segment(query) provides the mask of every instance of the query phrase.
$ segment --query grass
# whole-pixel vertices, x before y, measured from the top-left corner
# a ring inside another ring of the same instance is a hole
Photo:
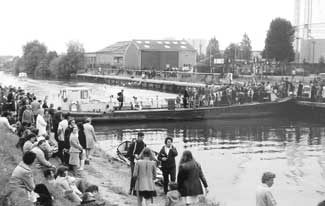
[[[17,136],[1,128],[0,129],[1,138],[0,151],[0,160],[1,164],[0,171],[0,185],[3,187],[0,187],[0,205],[5,206],[5,202],[3,202],[7,193],[8,189],[7,185],[11,176],[11,174],[14,169],[22,159],[22,154],[21,150],[16,148],[15,146],[18,140]],[[23,193],[18,191],[14,191],[8,198],[8,205],[13,206],[31,206],[35,205],[32,202],[28,201],[27,196]],[[48,188],[52,193],[54,197],[54,206],[69,206],[76,205],[62,197],[57,191],[49,185],[46,184]],[[34,172],[34,179],[36,184],[41,183],[46,183],[42,173],[38,172]]]
[[[0,160],[1,164],[0,171],[0,206],[35,206],[32,202],[28,201],[27,197],[24,193],[17,191],[13,192],[8,199],[8,204],[4,204],[3,200],[8,190],[6,186],[8,184],[11,174],[14,169],[22,159],[22,154],[21,150],[16,148],[15,146],[18,140],[17,136],[5,130],[0,128],[0,136],[1,140],[0,149]],[[71,202],[63,197],[63,195],[50,185],[47,184],[41,172],[37,172],[37,170],[33,170],[35,184],[43,183],[47,186],[54,198],[53,206],[75,206],[76,204]],[[93,155],[107,160],[111,164],[118,163],[114,159],[109,157],[100,149],[96,149]],[[123,188],[109,184],[109,188],[115,193],[123,196],[127,196]],[[197,206],[219,206],[218,204],[211,202],[207,200],[203,199]],[[100,179],[101,173],[102,171],[97,171],[96,168],[90,167],[88,169],[94,176]],[[124,205],[134,205],[136,204],[131,197]],[[105,200],[106,206],[110,206],[115,205]],[[158,205],[164,205],[160,200]],[[58,164],[56,161],[52,161],[53,164]]]

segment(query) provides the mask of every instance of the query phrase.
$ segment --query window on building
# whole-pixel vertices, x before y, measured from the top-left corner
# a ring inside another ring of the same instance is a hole
[[[186,45],[186,42],[182,41],[181,44]]]
[[[135,41],[139,44],[142,44],[142,41]]]
[[[157,41],[158,44],[162,44],[162,41]]]
[[[177,45],[179,43],[176,41],[172,41],[174,42],[172,43]]]
[[[86,90],[82,90],[80,94],[81,94],[81,99],[88,99],[89,98],[88,93],[88,91]]]
[[[182,45],[181,47],[182,49],[186,49],[187,47]]]
[[[164,41],[165,44],[170,44],[170,42],[168,41]]]
[[[145,41],[146,44],[150,44],[150,41]]]
[[[164,47],[169,49],[170,47],[171,46],[165,45],[164,46]]]
[[[150,48],[150,46],[148,45],[144,45],[145,48]]]

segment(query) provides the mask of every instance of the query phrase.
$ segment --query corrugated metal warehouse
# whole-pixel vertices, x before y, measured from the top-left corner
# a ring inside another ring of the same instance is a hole
[[[125,52],[124,59],[124,63],[126,68],[131,69],[145,69],[164,70],[167,68],[171,68],[175,67],[180,68],[187,66],[192,66],[196,64],[196,51],[187,41],[183,40],[134,40],[130,42],[130,43]]]

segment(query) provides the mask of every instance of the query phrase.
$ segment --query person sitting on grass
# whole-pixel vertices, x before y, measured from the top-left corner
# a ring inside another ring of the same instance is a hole
[[[68,175],[68,168],[64,166],[60,167],[59,167],[56,174],[56,184],[57,188],[61,190],[66,198],[73,202],[78,203],[78,204],[81,203],[81,196],[82,194],[74,184],[73,186],[73,182],[75,182],[75,178],[72,177]]]
[[[45,155],[44,151],[46,151],[46,144],[45,140],[40,140],[37,144],[31,151],[35,153],[36,155],[36,160],[35,164],[36,168],[44,170],[50,168],[55,168],[55,166],[48,161],[45,157]]]
[[[43,172],[46,182],[50,185],[54,185],[55,183],[55,170],[53,169],[47,169]]]
[[[98,201],[97,198],[98,198],[97,196],[99,192],[98,186],[94,185],[92,185],[88,187],[82,198],[81,206],[101,206],[105,205],[105,202]]]
[[[25,143],[23,145],[23,153],[25,153],[32,150],[35,145],[36,139],[36,135],[34,134],[30,134],[28,135],[23,139],[25,139]]]
[[[34,190],[35,194],[36,192],[38,196],[35,203],[36,206],[52,206],[53,204],[53,198],[51,194],[47,188],[46,185],[42,184],[37,184]]]
[[[18,190],[23,190],[28,198],[30,197],[32,191],[34,190],[35,186],[33,175],[33,173],[31,167],[35,160],[36,156],[36,154],[32,152],[28,151],[23,155],[23,159],[13,171],[9,181],[9,186],[10,190],[8,191],[12,192]]]

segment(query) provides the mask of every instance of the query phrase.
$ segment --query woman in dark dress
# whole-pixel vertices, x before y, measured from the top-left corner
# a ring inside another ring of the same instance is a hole
[[[80,145],[84,148],[82,149],[84,150],[82,154],[80,166],[80,170],[83,170],[85,162],[85,158],[86,158],[85,156],[86,152],[85,154],[86,148],[86,137],[84,131],[83,123],[79,122],[77,124],[79,130],[78,133],[78,137]]]
[[[205,193],[209,192],[208,191],[208,187],[207,182],[203,174],[200,164],[194,160],[192,154],[189,150],[185,150],[181,158],[179,166],[179,170],[177,178],[178,188],[179,191],[186,205],[196,204],[198,201],[198,196],[202,194],[203,194],[203,189],[201,184],[201,180],[205,188]]]

